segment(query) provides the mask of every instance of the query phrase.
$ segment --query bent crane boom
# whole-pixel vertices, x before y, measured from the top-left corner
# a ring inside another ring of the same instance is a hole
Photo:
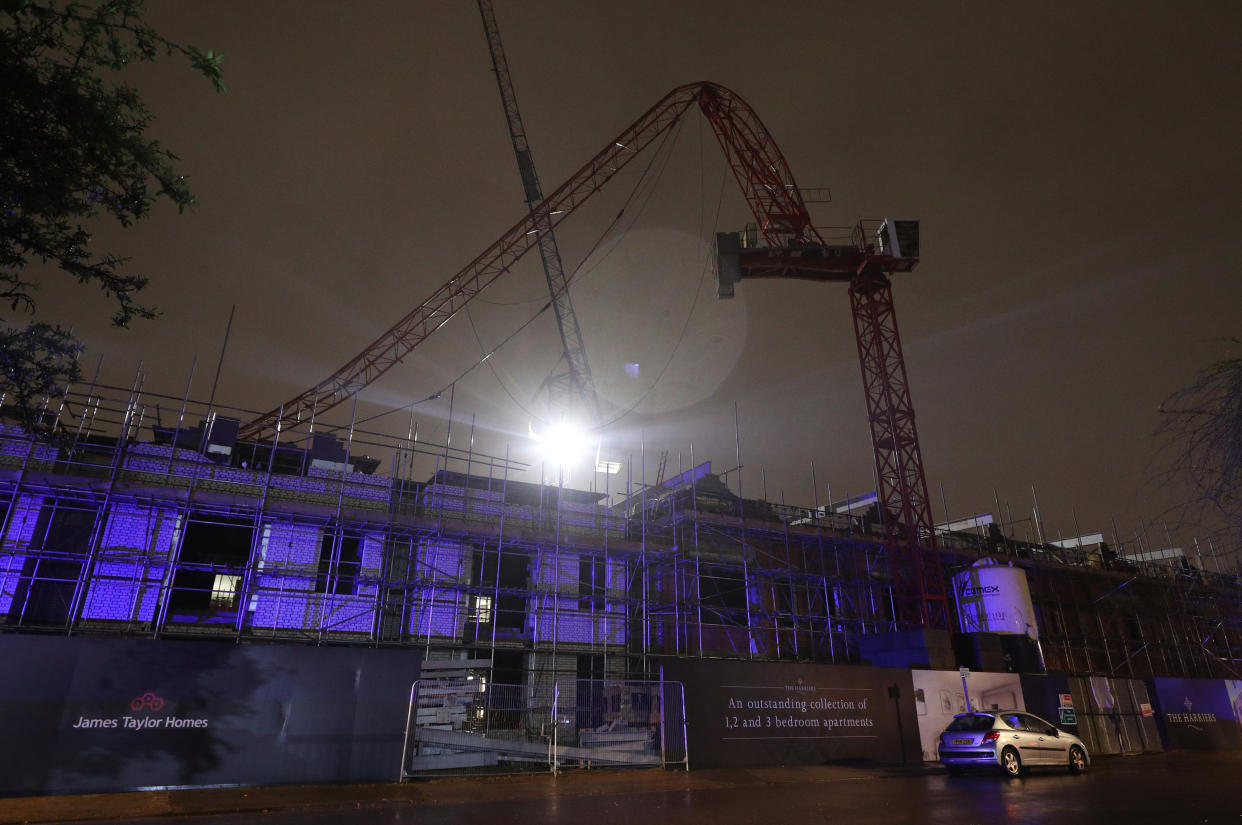
[[[709,120],[753,215],[766,248],[741,243],[736,233],[719,235],[722,271],[727,258],[732,281],[756,277],[797,277],[848,282],[879,485],[877,492],[887,546],[894,554],[889,565],[894,584],[894,627],[948,627],[947,602],[888,274],[912,269],[918,257],[903,261],[866,242],[865,236],[852,246],[829,246],[811,223],[807,208],[783,154],[753,109],[731,90],[713,83],[701,82],[678,86],[647,111],[550,195],[533,205],[530,212],[441,287],[325,380],[242,427],[238,436],[252,440],[311,420],[352,397],[393,367],[541,242],[540,235],[552,229],[595,193],[648,146],[672,128],[695,102]],[[720,294],[732,294],[732,282]]]

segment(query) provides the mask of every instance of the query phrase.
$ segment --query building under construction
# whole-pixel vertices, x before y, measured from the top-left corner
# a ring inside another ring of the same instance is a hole
[[[899,750],[875,744],[869,758],[908,752],[901,714],[921,706],[909,669],[1061,674],[1111,679],[1236,677],[1242,634],[1242,587],[1234,577],[1102,542],[1020,541],[984,517],[939,526],[933,522],[889,278],[919,264],[918,220],[861,221],[839,236],[815,225],[784,157],[754,111],[732,91],[711,82],[673,89],[559,187],[544,197],[534,172],[486,2],[482,9],[528,199],[526,215],[435,292],[327,378],[263,415],[147,393],[92,385],[48,406],[33,431],[11,423],[0,426],[0,626],[12,655],[36,669],[43,664],[30,634],[168,641],[126,651],[125,679],[108,676],[113,648],[46,644],[62,658],[40,678],[80,671],[52,710],[18,678],[3,684],[23,714],[45,717],[31,737],[54,736],[62,753],[0,791],[124,787],[149,781],[146,751],[127,758],[134,777],[110,783],[90,755],[134,752],[82,732],[122,726],[115,709],[148,715],[181,697],[177,716],[124,718],[124,725],[202,730],[203,740],[168,740],[183,762],[180,784],[375,778],[388,757],[370,745],[392,735],[393,687],[410,690],[400,772],[523,764],[689,764],[686,733],[696,712],[667,694],[664,668],[711,660],[725,667],[766,661],[778,707],[813,706],[783,694],[887,689]],[[744,498],[738,468],[720,474],[706,460],[648,485],[642,472],[600,492],[525,480],[525,467],[498,456],[404,439],[324,423],[326,415],[381,377],[535,247],[541,253],[570,371],[552,382],[591,397],[589,372],[551,232],[557,224],[695,108],[707,118],[755,220],[745,231],[716,233],[717,295],[729,298],[743,279],[795,278],[843,284],[849,295],[876,468],[876,493],[838,502],[814,485],[802,501]],[[240,698],[219,702],[211,673],[193,660],[258,648],[301,657],[299,666],[233,662],[227,681]],[[253,718],[267,725],[265,773],[233,756],[230,772],[214,772],[225,756],[247,750]],[[824,760],[808,736],[777,756],[755,749],[736,759]],[[385,700],[367,702],[363,664],[338,652],[370,650]],[[996,577],[1008,578],[1024,595],[1018,604],[995,607]],[[286,697],[314,678],[327,686],[300,704]],[[228,716],[243,718],[227,742],[210,739]],[[853,701],[817,696],[819,710],[855,709]],[[872,716],[809,721],[873,726]],[[308,760],[306,770],[281,773],[291,756]],[[1152,710],[1132,689],[1131,715]],[[170,402],[179,407],[175,425],[160,421]],[[303,741],[289,730],[313,718]],[[78,762],[78,773],[64,774],[60,759]]]
[[[136,392],[116,398],[99,389],[67,401],[52,432],[37,438],[9,423],[0,442],[0,495],[4,504],[0,581],[0,622],[10,632],[394,647],[415,650],[422,659],[488,659],[497,682],[549,686],[556,677],[641,678],[655,676],[664,657],[839,663],[894,661],[874,640],[905,631],[894,606],[893,551],[870,500],[786,503],[743,498],[707,462],[653,485],[632,481],[612,496],[517,480],[517,469],[501,459],[404,440],[376,441],[373,436],[282,431],[278,440],[240,441],[237,420],[191,407],[179,418],[195,426],[154,427],[147,400]],[[978,519],[974,528],[940,531],[939,558],[949,578],[986,558],[1026,571],[1035,625],[1026,635],[988,633],[960,620],[955,642],[926,632],[899,665],[1130,676],[1235,677],[1242,640],[1242,590],[1235,576],[1202,569],[1187,559],[1143,561],[1124,546],[1021,542]],[[415,454],[427,470],[411,478]],[[390,449],[384,460],[361,454]]]

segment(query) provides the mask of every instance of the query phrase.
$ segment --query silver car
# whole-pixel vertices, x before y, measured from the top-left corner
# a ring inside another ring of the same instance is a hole
[[[938,748],[940,760],[953,774],[972,766],[1000,767],[1009,777],[1019,776],[1027,767],[1054,766],[1066,768],[1073,773],[1083,773],[1090,763],[1089,753],[1082,740],[1025,711],[1013,710],[991,710],[958,714],[941,734]]]

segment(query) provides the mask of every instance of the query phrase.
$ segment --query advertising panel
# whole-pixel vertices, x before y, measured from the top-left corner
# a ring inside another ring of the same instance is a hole
[[[1172,678],[1154,678],[1153,682],[1157,709],[1157,719],[1169,749],[1229,749],[1242,747],[1242,739],[1237,712],[1238,681]]]
[[[110,791],[156,787],[349,781],[392,778],[399,763],[409,688],[418,675],[418,655],[407,652],[349,648],[241,645],[202,641],[186,642],[0,635],[0,712],[13,740],[29,745],[0,752],[0,793],[51,793]]]
[[[939,735],[958,713],[967,712],[966,694],[963,689],[963,678],[959,671],[931,671],[911,670],[915,710],[921,744],[922,759],[926,761],[938,761],[938,747]],[[971,709],[1025,709],[1020,678],[1017,674],[968,671],[965,681],[969,691]]]
[[[692,767],[786,765],[857,759],[896,763],[918,758],[917,728],[913,716],[910,671],[904,669],[783,663],[765,663],[707,660],[670,660],[663,664],[663,678],[684,683],[689,756]]]

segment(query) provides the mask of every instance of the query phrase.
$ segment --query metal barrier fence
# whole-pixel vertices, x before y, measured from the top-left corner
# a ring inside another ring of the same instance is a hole
[[[561,679],[555,682],[552,707],[539,700],[530,686],[492,683],[479,676],[472,678],[430,678],[412,683],[399,780],[453,773],[556,771],[568,767],[639,766],[688,766],[683,685],[677,682]]]
[[[552,770],[558,771],[566,767],[623,766],[680,766],[689,769],[683,685],[679,682],[663,681],[559,679],[555,684],[553,706]]]
[[[1146,683],[1140,680],[1089,676],[1069,678],[1070,691],[1077,709],[1078,733],[1092,754],[1129,754],[1163,750]]]
[[[460,679],[432,679],[415,681],[411,688],[400,779],[458,771],[516,772],[548,769],[551,761],[550,743],[551,709],[534,701],[531,689],[524,685],[489,683],[485,677]]]

